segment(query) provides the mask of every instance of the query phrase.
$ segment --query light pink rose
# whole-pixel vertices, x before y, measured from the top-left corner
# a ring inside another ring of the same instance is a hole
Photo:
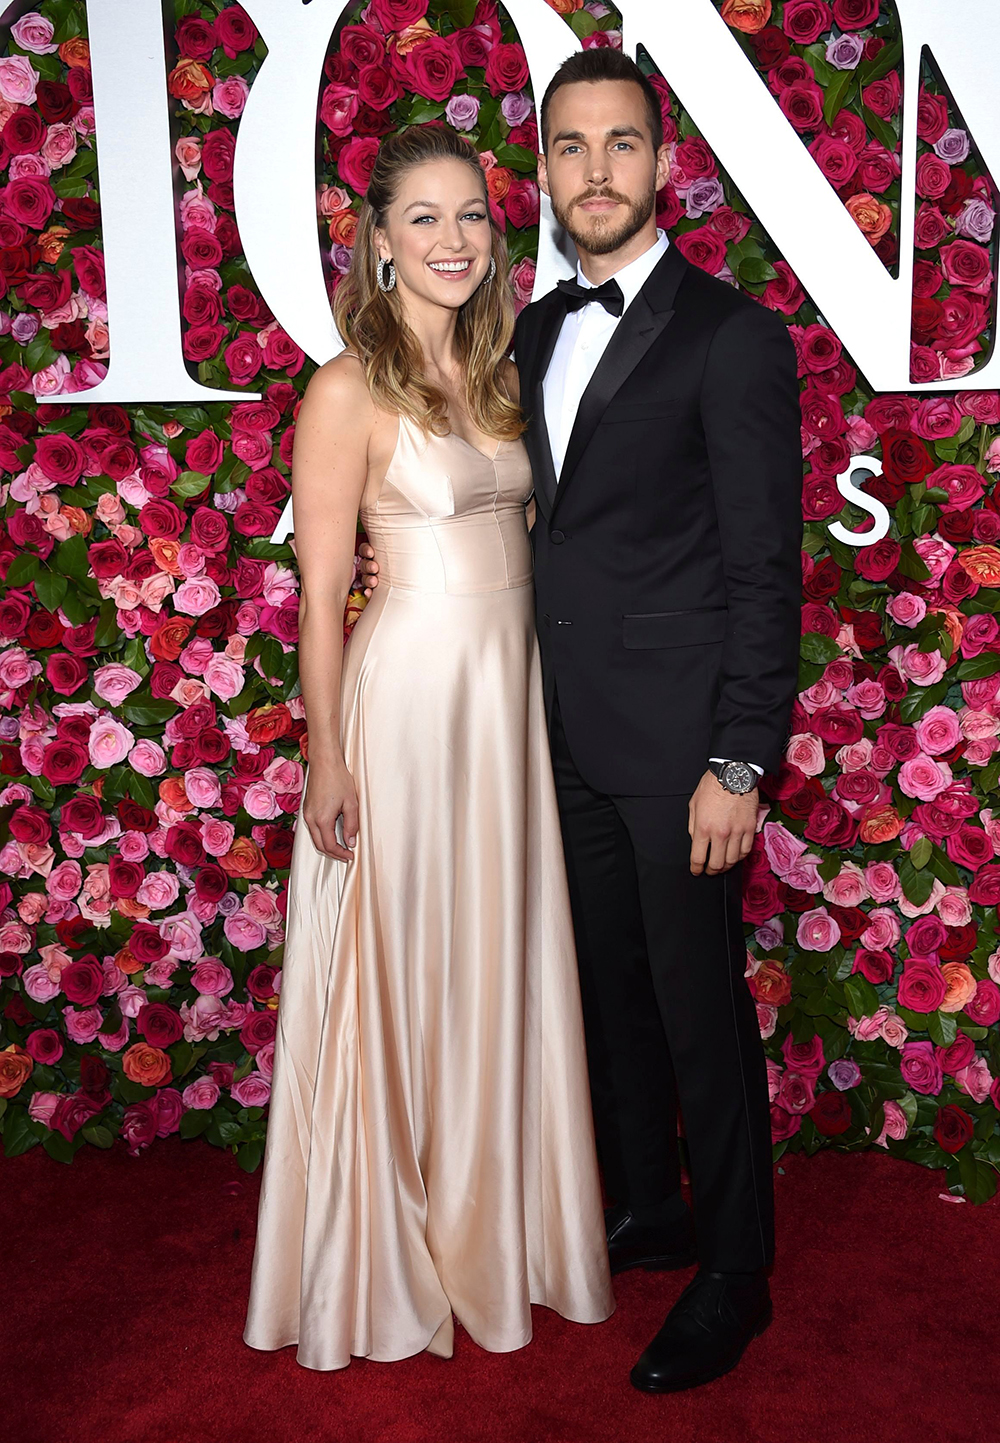
[[[294,793],[303,790],[304,774],[302,764],[289,758],[276,757],[263,772],[262,779],[278,793]]]
[[[821,707],[829,706],[841,699],[841,694],[838,688],[826,679],[821,677],[817,682],[799,694],[799,701],[803,708],[810,714]]]
[[[767,1075],[768,1081],[769,1102],[773,1103],[777,1097],[783,1072],[782,1067],[776,1062],[769,1058],[766,1062]]]
[[[17,688],[41,674],[42,668],[40,663],[32,658],[20,647],[13,647],[0,655],[0,686],[11,689]]]
[[[893,1100],[887,1100],[884,1104],[884,1121],[882,1130],[875,1144],[882,1147],[887,1147],[887,1139],[901,1140],[906,1137],[909,1125],[906,1115],[899,1103]]]
[[[161,922],[159,929],[173,955],[184,961],[190,961],[200,956],[204,951],[200,925],[196,918],[186,911],[169,916]]]
[[[256,921],[241,910],[224,919],[223,930],[226,937],[234,947],[243,952],[248,952],[264,944],[266,940],[266,932],[262,924]]]
[[[963,736],[968,740],[981,740],[991,738],[1000,734],[1000,719],[988,710],[979,710],[965,707],[958,714],[958,722]]]
[[[274,892],[260,884],[250,883],[243,904],[243,908],[247,915],[269,928],[280,925],[281,919]]]
[[[29,106],[35,103],[39,74],[26,56],[14,56],[0,58],[0,98],[13,104]]]
[[[892,950],[900,940],[901,930],[895,914],[890,908],[875,908],[868,914],[869,922],[860,939],[862,946],[870,950]]]
[[[42,1122],[45,1126],[50,1126],[52,1117],[60,1100],[60,1095],[54,1092],[44,1092],[40,1091],[35,1093],[30,1097],[28,1105],[28,1115],[32,1120]]]
[[[231,1095],[243,1108],[262,1107],[268,1102],[270,1095],[270,1082],[259,1072],[253,1071],[231,1087]]]
[[[115,718],[108,716],[101,716],[92,724],[89,735],[88,744],[90,760],[94,766],[105,769],[124,761],[136,741],[131,731]]]
[[[262,820],[272,819],[280,815],[281,810],[274,792],[264,781],[255,781],[248,786],[243,796],[243,806],[250,816]]]
[[[170,697],[185,709],[189,706],[206,699],[208,695],[208,689],[200,679],[185,676],[170,692]]]
[[[196,767],[184,772],[184,787],[186,796],[193,806],[199,809],[210,809],[219,805],[221,798],[221,784],[218,774],[207,767]]]
[[[918,685],[929,686],[936,684],[944,677],[947,663],[940,651],[936,649],[926,652],[921,651],[915,642],[904,647],[896,646],[889,649],[889,657],[904,677]]]
[[[785,875],[804,853],[807,845],[804,840],[791,833],[780,823],[766,822],[762,830],[765,852],[772,869],[778,877],[783,879]]]
[[[901,765],[898,775],[898,785],[905,795],[925,802],[931,801],[950,786],[953,779],[950,767],[945,763],[939,762],[922,752]]]
[[[50,1002],[60,993],[61,987],[58,977],[53,978],[43,963],[37,963],[25,970],[20,979],[20,984],[27,995],[33,1000],[40,1003]]]
[[[93,687],[98,696],[116,708],[142,683],[143,677],[132,668],[120,663],[109,663],[97,669],[93,675]]]
[[[777,1009],[774,1005],[756,1001],[756,1009],[761,1039],[766,1040],[773,1036],[776,1029],[777,1015]]]
[[[53,41],[54,29],[53,23],[34,10],[22,16],[11,28],[11,33],[19,48],[37,54],[50,54],[58,51],[58,44]]]
[[[988,764],[996,751],[1000,748],[1000,741],[994,737],[989,737],[968,742],[965,749],[964,756],[965,761],[971,766],[984,766]]]
[[[272,1079],[275,1044],[272,1040],[257,1051],[255,1059],[257,1070],[270,1081]]]
[[[187,1086],[182,1093],[182,1101],[185,1107],[190,1109],[209,1110],[214,1107],[220,1095],[220,1089],[217,1083],[211,1078],[206,1076],[198,1079]]]
[[[196,179],[201,170],[202,162],[202,145],[201,138],[196,136],[182,136],[177,142],[174,149],[174,153],[186,180],[190,181]]]
[[[960,886],[949,886],[944,888],[936,904],[938,915],[947,926],[966,926],[972,921],[972,910],[967,889]]]
[[[890,617],[899,625],[911,628],[923,620],[927,610],[926,603],[922,598],[911,592],[900,592],[891,597],[887,604],[886,609]]]
[[[127,830],[121,836],[118,842],[118,853],[125,861],[143,861],[149,853],[149,845],[145,834],[132,830]]]
[[[860,1041],[873,1041],[879,1037],[882,1024],[888,1013],[888,1008],[881,1005],[873,1016],[856,1019],[848,1015],[848,1031]]]
[[[955,547],[934,534],[917,537],[913,544],[914,548],[930,571],[930,585],[937,586],[955,554]]]
[[[183,649],[178,657],[178,661],[182,668],[189,673],[196,676],[202,676],[206,666],[214,654],[212,639],[208,637],[200,637],[196,635]]]
[[[797,767],[807,776],[820,776],[826,767],[826,761],[822,741],[813,732],[793,734],[786,746],[786,756],[789,762]]]
[[[208,817],[201,819],[200,830],[202,844],[206,852],[212,856],[223,856],[231,849],[235,836],[235,824],[219,818]]]
[[[49,126],[45,141],[42,146],[41,154],[44,160],[54,169],[63,167],[74,159],[78,149],[78,136],[73,127],[64,123],[57,123]]]
[[[136,899],[143,905],[148,906],[152,910],[161,910],[175,902],[179,894],[180,884],[175,874],[161,870],[148,873],[137,890]]]
[[[870,739],[863,738],[857,742],[838,748],[834,758],[843,773],[848,773],[870,769],[873,751],[873,745]]]
[[[234,984],[231,970],[218,959],[213,957],[202,957],[191,970],[191,982],[199,992],[221,997],[227,995],[232,989]]]
[[[806,853],[790,868],[783,879],[789,886],[797,890],[809,893],[820,893],[823,883],[818,871],[818,864],[820,859],[811,853]]]
[[[38,892],[30,892],[20,898],[17,904],[18,917],[28,926],[35,926],[44,916],[49,904],[45,894]]]
[[[897,1013],[889,1009],[884,1009],[886,1013],[881,1022],[880,1029],[880,1035],[886,1044],[898,1050],[902,1048],[907,1039],[908,1030],[906,1025]]]
[[[83,876],[79,863],[74,860],[64,860],[52,870],[46,880],[46,891],[49,896],[64,901],[71,900],[76,897],[82,885]]]
[[[934,706],[916,724],[915,729],[917,740],[922,750],[932,756],[937,756],[953,749],[962,739],[961,730],[954,711],[944,706]]]
[[[871,452],[873,445],[877,443],[878,433],[873,426],[862,417],[849,415],[846,419],[848,439],[852,456]]]
[[[970,1064],[955,1073],[955,1081],[960,1090],[968,1095],[978,1104],[984,1103],[990,1095],[993,1079],[985,1059],[977,1056]]]
[[[173,604],[176,611],[191,616],[202,616],[220,603],[221,595],[218,585],[212,580],[207,578],[188,578],[177,589],[173,597]]]
[[[133,770],[147,777],[153,777],[163,772],[166,767],[166,756],[162,746],[150,739],[143,738],[138,741],[129,753],[129,762]]]
[[[182,1003],[178,1011],[184,1023],[184,1036],[187,1041],[194,1042],[217,1039],[220,1031],[225,1024],[227,1015],[225,1006],[219,998],[213,995],[200,994],[192,1004]]]
[[[242,691],[244,683],[244,674],[242,666],[234,660],[222,654],[215,654],[206,667],[204,677],[205,684],[223,701],[231,700]]]
[[[21,922],[7,921],[0,928],[0,951],[11,951],[21,954],[27,953],[32,948],[32,937],[30,932]],[[38,949],[44,954],[45,949]]]
[[[824,885],[822,894],[826,900],[838,906],[853,907],[868,899],[870,895],[864,874],[859,866],[851,861],[844,861],[839,874]]]
[[[987,964],[989,978],[1000,986],[1000,949],[996,949],[989,957]]]
[[[856,707],[864,719],[871,720],[881,716],[887,706],[887,699],[883,687],[877,680],[869,679],[850,687],[846,693],[846,700]]]
[[[841,933],[839,925],[823,906],[801,913],[796,934],[798,944],[803,950],[825,952],[830,951],[840,941]]]

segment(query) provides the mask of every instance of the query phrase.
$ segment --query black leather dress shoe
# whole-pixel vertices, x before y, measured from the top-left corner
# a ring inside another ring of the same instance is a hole
[[[632,1268],[643,1267],[649,1270],[675,1270],[693,1265],[696,1260],[693,1226],[689,1214],[670,1226],[650,1226],[636,1224],[628,1205],[619,1205],[604,1212],[611,1274],[616,1274]]]
[[[699,1271],[675,1304],[666,1321],[631,1372],[631,1381],[637,1389],[657,1393],[680,1391],[712,1381],[735,1368],[749,1342],[768,1327],[774,1314],[765,1273],[731,1274]]]

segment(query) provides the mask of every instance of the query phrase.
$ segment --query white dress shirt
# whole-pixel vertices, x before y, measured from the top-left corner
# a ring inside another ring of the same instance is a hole
[[[544,411],[556,479],[560,477],[580,402],[610,340],[621,320],[599,304],[588,304],[566,314],[543,383]],[[612,275],[623,292],[625,311],[631,305],[669,245],[669,239],[663,230],[657,228],[657,240],[648,250]],[[597,288],[587,279],[578,261],[577,280],[585,288]],[[748,763],[762,776],[764,770],[753,763]],[[729,760],[712,757],[710,761]]]

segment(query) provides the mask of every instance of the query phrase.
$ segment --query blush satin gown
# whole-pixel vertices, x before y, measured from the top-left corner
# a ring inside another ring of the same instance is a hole
[[[522,442],[501,442],[491,457],[454,434],[428,437],[404,417],[383,484],[366,487],[360,512],[381,569],[379,586],[354,628],[344,655],[341,739],[360,800],[360,829],[352,863],[318,853],[300,813],[291,858],[285,952],[255,1250],[244,1341],[267,1351],[297,1343],[296,1360],[312,1370],[341,1369],[355,1355],[388,1362],[428,1350],[450,1357],[455,1319],[484,1350],[510,1352],[532,1338],[530,1303],[542,1304],[579,1323],[599,1323],[613,1311],[591,1114],[572,926],[542,697],[525,505],[532,486]]]

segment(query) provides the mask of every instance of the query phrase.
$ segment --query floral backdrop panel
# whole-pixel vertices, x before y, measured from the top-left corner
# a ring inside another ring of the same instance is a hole
[[[0,68],[0,454],[4,527],[0,536],[0,1126],[8,1158],[39,1144],[61,1162],[88,1145],[141,1151],[173,1131],[233,1149],[248,1171],[262,1158],[281,971],[285,884],[309,741],[296,674],[297,578],[293,548],[268,541],[287,498],[297,406],[314,367],[266,307],[242,254],[231,181],[239,118],[267,47],[239,4],[176,0],[169,54],[185,362],[201,382],[234,390],[231,405],[74,405],[73,394],[103,377],[110,357],[86,10],[82,0],[43,0],[6,33]],[[657,199],[658,220],[688,260],[786,317],[801,361],[804,481],[802,672],[784,766],[764,787],[762,828],[746,868],[747,970],[768,1052],[775,1150],[877,1146],[946,1171],[951,1191],[980,1202],[994,1193],[1000,1163],[1000,805],[1000,509],[992,492],[1000,461],[1000,397],[962,388],[989,355],[995,328],[995,190],[942,78],[926,59],[920,92],[912,381],[953,381],[948,394],[874,396],[648,56],[639,54],[661,100],[672,175]],[[317,107],[317,223],[330,295],[349,266],[358,212],[380,137],[409,124],[448,124],[480,151],[494,220],[506,231],[518,306],[530,300],[538,235],[535,99],[518,33],[495,0],[372,0],[348,10],[329,45]],[[902,44],[894,5],[870,0],[719,0],[720,15],[885,266],[895,274],[899,257]],[[892,511],[889,535],[859,550],[830,537],[831,521],[859,530],[871,520],[836,489],[853,456],[874,454],[884,469],[863,488]],[[584,47],[621,45],[620,16],[601,0],[548,0]],[[347,635],[365,599],[355,590],[344,621]]]

